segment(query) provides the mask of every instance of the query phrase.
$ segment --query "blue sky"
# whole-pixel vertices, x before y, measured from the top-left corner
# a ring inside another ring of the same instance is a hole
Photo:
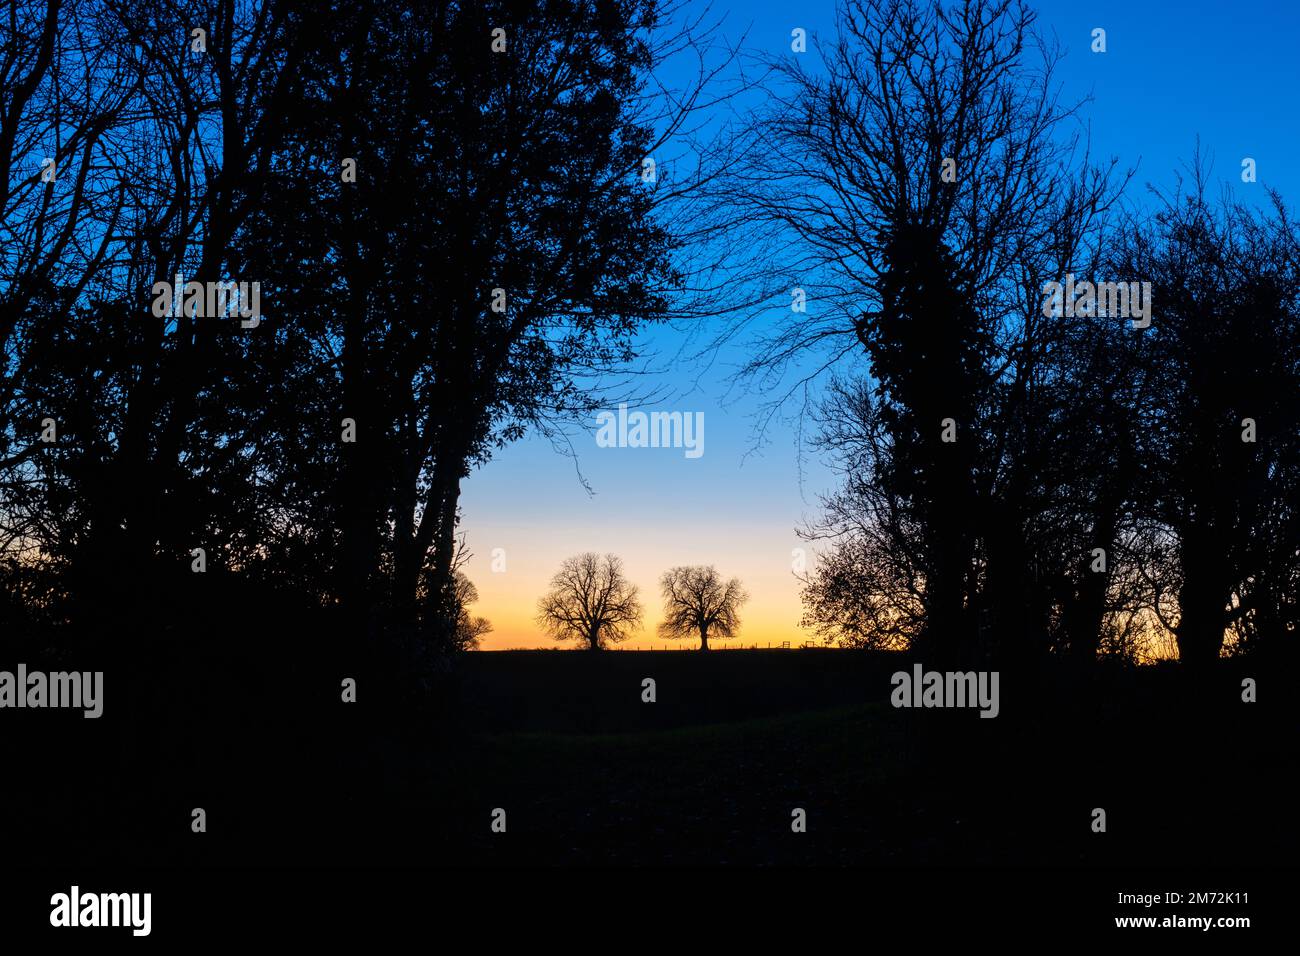
[[[562,558],[586,550],[618,552],[641,590],[647,611],[646,637],[624,646],[663,646],[652,634],[658,611],[657,576],[670,565],[705,563],[742,578],[753,595],[744,615],[741,643],[800,642],[811,637],[798,631],[798,586],[792,574],[792,549],[805,547],[794,527],[817,514],[817,494],[832,487],[831,473],[806,449],[800,456],[794,420],[771,423],[757,451],[754,414],[766,396],[736,391],[730,379],[744,342],[702,361],[670,363],[682,343],[677,334],[663,328],[645,337],[645,348],[666,370],[652,381],[666,395],[648,409],[704,413],[704,455],[688,460],[680,449],[596,447],[594,421],[573,428],[577,463],[594,493],[589,495],[577,476],[574,460],[560,455],[546,439],[530,437],[500,452],[463,484],[463,530],[473,558],[465,568],[482,596],[475,610],[497,626],[485,647],[547,646],[531,623],[532,607]],[[1091,95],[1082,111],[1096,159],[1119,158],[1121,168],[1137,167],[1125,199],[1138,207],[1151,203],[1146,184],[1168,190],[1197,147],[1213,162],[1213,177],[1245,200],[1263,200],[1265,186],[1277,188],[1292,204],[1300,197],[1300,107],[1300,3],[1237,4],[1198,2],[1167,4],[1044,1],[1034,6],[1040,31],[1059,40],[1067,55],[1058,68],[1065,103]],[[748,32],[748,48],[775,53],[787,52],[794,27],[807,29],[812,57],[817,37],[833,34],[833,1],[727,3],[713,7],[727,16],[724,32],[735,39]],[[1240,183],[1242,158],[1256,159],[1258,184]],[[1106,29],[1107,52],[1091,53],[1092,30]]]

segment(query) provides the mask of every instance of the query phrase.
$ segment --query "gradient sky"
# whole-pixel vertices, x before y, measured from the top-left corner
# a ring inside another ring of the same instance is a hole
[[[668,396],[643,408],[704,413],[704,455],[688,460],[681,449],[598,448],[594,419],[573,429],[576,462],[594,494],[584,489],[572,459],[557,452],[548,440],[531,436],[500,452],[462,485],[463,532],[473,556],[464,568],[481,594],[472,611],[494,623],[484,649],[556,646],[533,623],[537,599],[564,558],[587,550],[620,554],[646,608],[645,631],[621,647],[665,646],[654,632],[661,614],[657,581],[662,570],[678,564],[715,564],[724,575],[741,577],[750,594],[737,644],[798,644],[813,637],[797,628],[801,612],[791,550],[803,546],[794,529],[818,514],[817,495],[833,487],[833,475],[813,455],[798,450],[794,421],[770,424],[763,447],[755,452],[755,412],[765,396],[736,392],[730,382],[742,345],[700,362],[680,362],[651,383]],[[1300,107],[1300,4],[1285,0],[1264,3],[1184,2],[1167,4],[1046,0],[1037,4],[1040,30],[1056,36],[1067,53],[1059,73],[1065,102],[1092,95],[1081,116],[1089,125],[1094,156],[1138,170],[1125,198],[1134,205],[1148,204],[1146,184],[1168,189],[1197,146],[1213,161],[1213,176],[1243,198],[1262,198],[1264,186],[1276,187],[1294,204],[1300,196]],[[817,35],[832,35],[834,0],[719,2],[713,9],[728,13],[724,33],[736,39],[747,32],[750,50],[789,51],[790,30],[804,27],[812,57]],[[644,340],[647,350],[665,365],[683,343],[671,330],[658,330]],[[1258,185],[1240,184],[1240,162],[1247,155],[1257,161]],[[1107,53],[1089,51],[1094,27],[1107,30]],[[504,550],[505,572],[492,571],[493,550]]]

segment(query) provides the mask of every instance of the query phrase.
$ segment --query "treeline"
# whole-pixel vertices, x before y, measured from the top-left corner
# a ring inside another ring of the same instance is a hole
[[[628,367],[645,326],[678,318],[699,331],[783,315],[746,370],[777,403],[802,395],[818,409],[820,450],[840,467],[844,482],[808,535],[823,546],[805,586],[806,623],[832,640],[869,646],[928,646],[937,654],[1134,654],[1168,639],[1187,662],[1294,640],[1300,607],[1300,245],[1283,200],[1253,181],[1216,200],[1201,160],[1145,214],[1123,201],[1130,175],[1089,155],[1077,105],[1058,100],[1054,49],[1036,34],[1033,13],[1011,0],[842,0],[835,36],[814,44],[797,29],[790,49],[719,84],[735,53],[713,47],[708,25],[646,0],[305,5],[287,0],[12,0],[0,23],[0,623],[11,630],[120,623],[145,630],[212,613],[329,611],[342,634],[386,636],[418,658],[472,644],[486,623],[470,617],[457,526],[460,482],[495,449],[532,429],[548,433],[610,401],[607,373]],[[657,71],[685,56],[690,88],[664,89]]]
[[[830,369],[835,380],[818,407],[820,449],[836,463],[844,480],[806,536],[823,544],[822,560],[805,579],[805,625],[849,645],[925,648],[938,656],[1173,655],[1191,663],[1293,641],[1300,618],[1300,234],[1281,199],[1244,172],[1238,189],[1213,198],[1206,163],[1195,155],[1187,179],[1153,197],[1149,214],[1121,201],[1130,174],[1091,159],[1077,121],[1079,106],[1059,102],[1054,71],[1060,53],[1035,34],[1033,13],[1011,0],[942,4],[921,0],[845,0],[835,38],[810,55],[779,60],[783,94],[752,125],[754,143],[781,143],[781,149],[752,148],[728,188],[771,244],[784,244],[778,271],[801,298],[749,369],[756,376],[802,368]]]
[[[695,282],[682,234],[706,229],[690,198],[707,164],[647,177],[642,162],[689,138],[698,95],[650,82],[665,58],[694,50],[711,63],[708,30],[650,2],[323,3],[277,0],[16,0],[0,18],[0,563],[5,595],[0,618],[8,628],[121,623],[144,630],[238,607],[252,621],[260,608],[333,609],[354,635],[388,633],[419,655],[472,641],[456,524],[461,480],[499,445],[594,409],[601,374],[634,358],[637,330],[705,302],[707,282]]]

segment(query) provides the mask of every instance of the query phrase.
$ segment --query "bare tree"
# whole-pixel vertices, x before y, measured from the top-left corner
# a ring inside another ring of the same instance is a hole
[[[587,552],[565,560],[552,580],[550,592],[539,601],[538,623],[558,641],[573,639],[585,641],[589,650],[595,651],[628,638],[631,631],[640,627],[642,608],[638,598],[638,589],[625,578],[621,560],[616,555]]]
[[[276,204],[251,235],[282,299],[295,303],[293,335],[306,353],[295,368],[307,389],[324,379],[336,390],[320,408],[331,424],[314,438],[329,466],[319,482],[285,471],[285,486],[307,491],[287,504],[310,518],[285,525],[338,528],[337,550],[303,542],[309,560],[323,553],[323,600],[337,600],[352,632],[387,631],[398,641],[442,652],[456,624],[454,558],[462,481],[499,448],[533,430],[565,449],[570,433],[641,372],[640,326],[706,314],[701,244],[700,182],[722,164],[694,148],[730,52],[715,45],[711,26],[677,3],[434,4],[429,28],[414,29],[401,5],[335,4],[306,30],[305,62],[311,88],[284,113],[287,145],[277,170]],[[300,440],[300,414],[278,416],[267,406],[277,442]],[[363,189],[340,182],[340,158],[355,157]],[[500,25],[510,33],[505,52],[478,41]],[[343,417],[356,423],[357,441],[338,444],[334,432]],[[678,83],[677,59],[697,62],[699,73]],[[672,84],[657,74],[670,57]]]
[[[1148,602],[1161,627],[1175,638],[1180,661],[1194,665],[1211,664],[1226,650],[1241,653],[1294,634],[1300,597],[1300,512],[1296,508],[1300,468],[1300,232],[1280,195],[1270,193],[1271,205],[1257,208],[1208,195],[1210,169],[1198,152],[1189,168],[1191,178],[1166,195],[1152,217],[1129,225],[1115,254],[1122,268],[1158,289],[1160,306],[1150,346],[1148,386],[1133,412],[1141,442],[1148,537],[1168,545],[1171,562],[1144,568],[1150,589]]]
[[[226,393],[252,337],[227,335],[222,326],[186,311],[156,316],[148,307],[155,285],[179,274],[200,283],[244,272],[234,241],[270,193],[270,161],[282,134],[280,102],[298,82],[294,48],[299,31],[288,4],[277,0],[163,0],[101,4],[78,1],[13,4],[0,31],[0,85],[7,99],[0,118],[0,488],[0,548],[20,547],[29,563],[67,570],[60,583],[78,616],[99,622],[107,607],[127,618],[166,613],[156,597],[161,576],[177,575],[163,591],[183,601],[182,558],[201,543],[213,563],[229,565],[242,533],[215,533],[213,475],[235,476],[214,460],[229,443],[230,415],[210,398]],[[57,450],[34,438],[46,418],[59,426]]]
[[[736,577],[724,582],[713,566],[679,566],[664,572],[660,581],[665,607],[665,617],[658,627],[660,635],[672,639],[700,635],[700,651],[708,651],[708,635],[725,638],[734,637],[740,628],[738,609],[749,597]]]
[[[54,407],[54,397],[29,379],[29,347],[41,322],[64,331],[77,325],[72,313],[88,299],[109,252],[109,240],[123,208],[125,187],[111,171],[109,133],[133,93],[133,79],[109,44],[100,41],[93,26],[95,7],[79,0],[10,2],[0,20],[0,551],[7,564],[42,576],[57,567],[48,552],[41,554],[41,545],[65,530],[65,504],[49,508],[33,507],[46,492],[39,466],[53,448],[39,438],[46,421],[57,422],[60,436],[76,435],[80,423]],[[94,402],[82,402],[80,417],[88,417]]]
[[[1067,327],[1041,313],[1041,287],[1071,271],[1090,272],[1103,223],[1121,184],[1114,162],[1094,167],[1077,129],[1077,106],[1061,102],[1054,70],[1061,52],[1036,33],[1033,12],[1016,0],[841,0],[835,37],[818,45],[818,56],[775,60],[776,92],[767,108],[755,111],[752,145],[721,188],[784,253],[772,257],[772,270],[805,300],[765,337],[745,371],[770,397],[769,409],[801,394],[807,411],[815,384],[866,358],[871,390],[861,392],[866,434],[851,481],[876,497],[868,517],[875,551],[887,544],[891,567],[854,627],[883,614],[873,638],[917,637],[948,653],[966,653],[981,613],[990,612],[1001,645],[1043,647],[1043,601],[1028,589],[1039,543],[1029,512],[1034,475],[1055,450],[1034,441],[1025,423],[1042,409],[1057,383],[1044,364]],[[818,536],[854,534],[835,514]],[[920,596],[923,618],[913,622],[913,596]]]
[[[454,579],[454,598],[456,614],[455,643],[457,650],[471,650],[478,649],[482,637],[493,630],[491,623],[484,617],[472,617],[469,612],[469,605],[476,603],[479,597],[476,587],[462,571],[456,569]]]

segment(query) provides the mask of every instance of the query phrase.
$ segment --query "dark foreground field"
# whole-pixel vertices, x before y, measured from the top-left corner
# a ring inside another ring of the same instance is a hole
[[[106,671],[105,717],[94,721],[55,712],[9,711],[2,747],[10,861],[120,865],[179,864],[861,864],[1272,865],[1295,860],[1294,777],[1297,722],[1289,681],[1234,662],[1194,681],[1175,667],[1071,669],[1057,663],[1001,675],[1001,715],[980,720],[975,711],[893,709],[889,674],[912,665],[908,657],[833,650],[578,653],[516,652],[467,654],[437,687],[438,705],[414,718],[390,707],[377,683],[360,670],[357,704],[339,702],[339,672],[265,660],[253,664],[225,649],[203,660],[155,657],[129,674]],[[1241,702],[1241,677],[1258,676],[1260,703]],[[206,810],[207,833],[191,833],[191,810]],[[656,680],[658,702],[642,703],[642,679]],[[1107,833],[1091,832],[1092,810],[1106,809]],[[791,832],[793,809],[806,811],[807,833]],[[491,832],[495,808],[506,811],[506,833]]]

